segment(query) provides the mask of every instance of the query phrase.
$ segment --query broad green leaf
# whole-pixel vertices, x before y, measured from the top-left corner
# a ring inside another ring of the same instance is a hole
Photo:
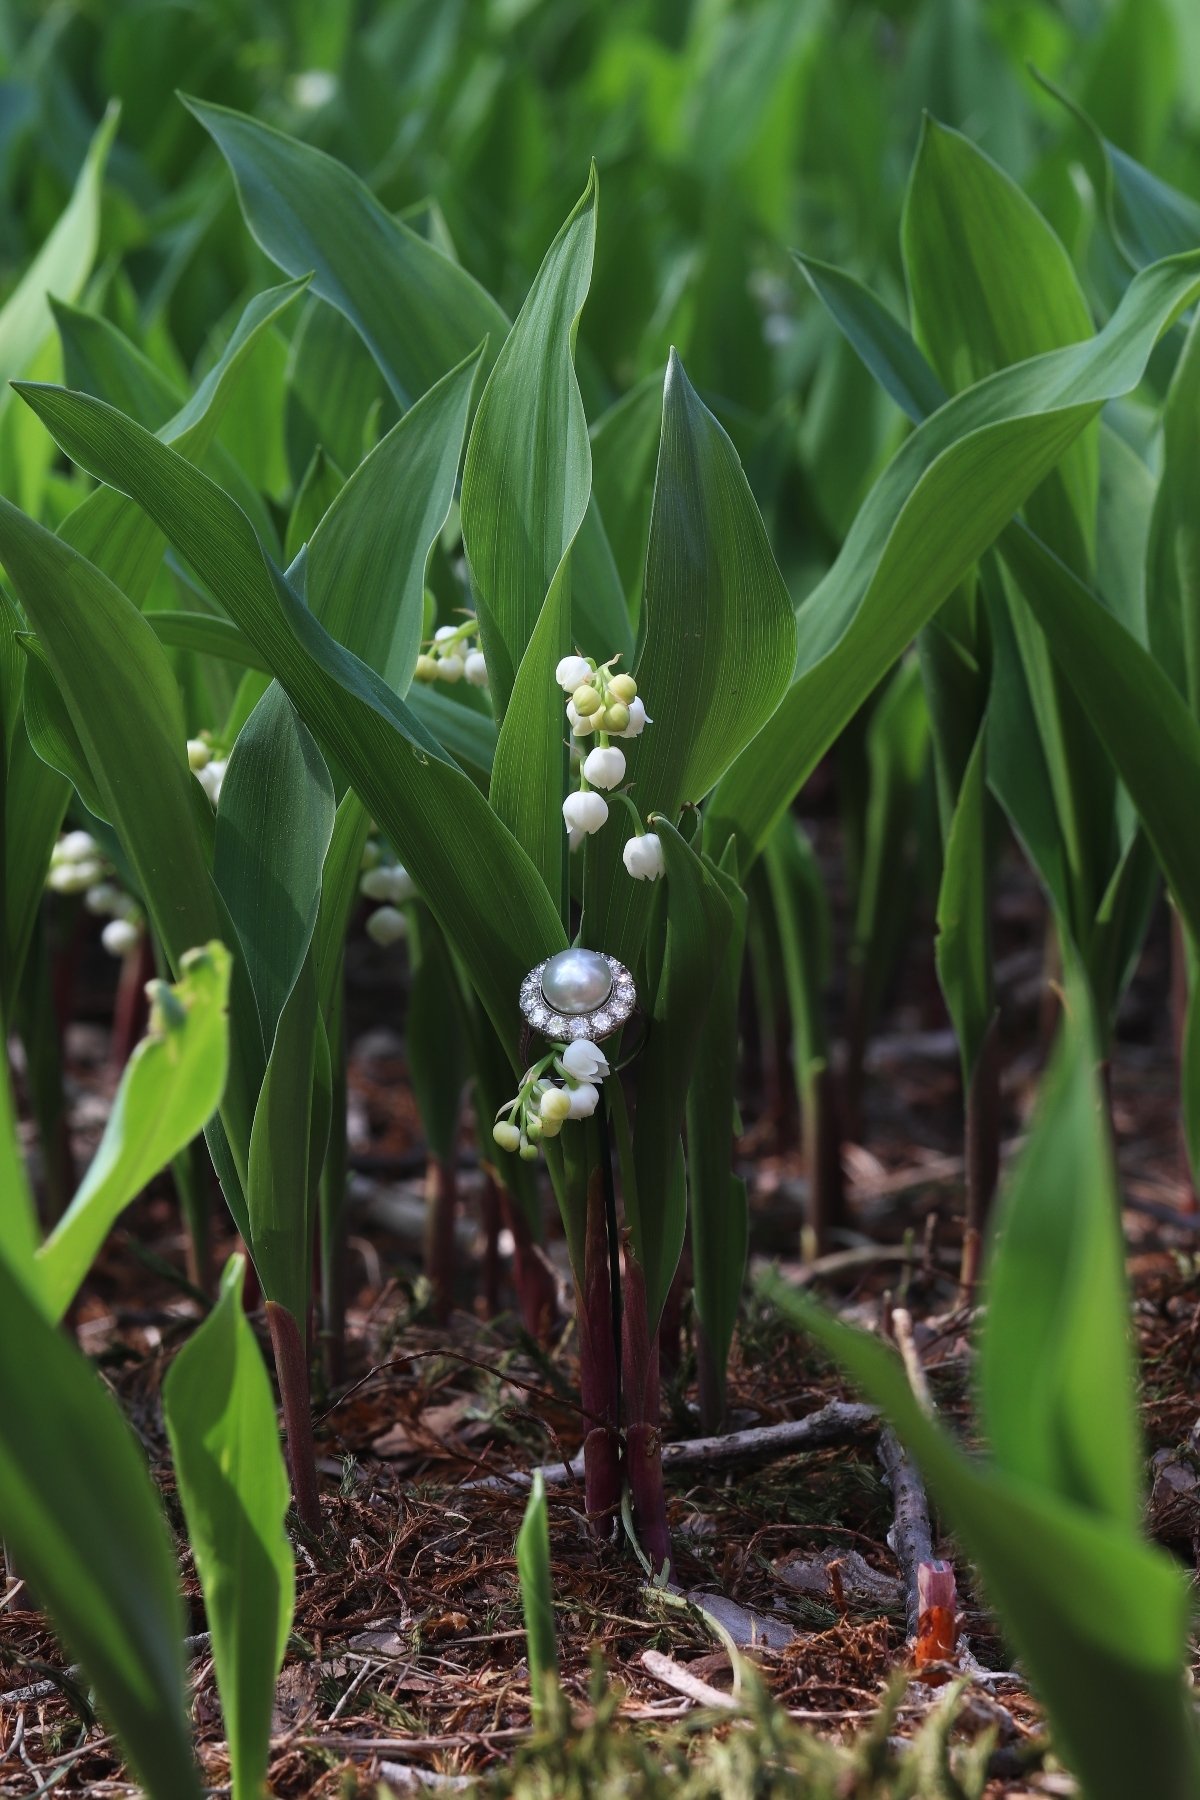
[[[455,766],[405,704],[363,663],[336,644],[270,561],[244,515],[215,484],[148,433],[94,399],[40,388],[27,394],[71,455],[99,476],[135,496],[193,565],[272,668],[310,730],[339,762],[393,845],[452,942],[510,1054],[516,1056],[519,981],[531,966],[567,943],[556,909],[532,865],[468,777]]]
[[[1191,196],[1168,184],[1103,135],[1087,112],[1043,75],[1035,71],[1036,79],[1078,120],[1089,175],[1102,200],[1112,237],[1129,266],[1135,270],[1196,246],[1200,239],[1200,204]]]
[[[284,561],[290,565],[308,542],[317,525],[333,504],[345,484],[343,473],[318,445],[296,490],[289,517],[284,545]]]
[[[1017,185],[966,137],[926,118],[902,215],[902,242],[916,339],[948,390],[956,393],[1000,369],[1092,336],[1092,318],[1068,254],[1045,220]],[[1031,526],[1045,536],[1049,530],[1059,551],[1084,571],[1094,537],[1100,454],[1095,430],[1083,431],[1047,479],[1047,491],[1031,498],[1028,515]],[[1063,544],[1073,521],[1078,546]]]
[[[972,1073],[994,1018],[996,1004],[993,979],[989,917],[986,756],[988,738],[986,725],[982,725],[963,777],[944,849],[943,872],[937,900],[937,934],[935,949],[938,978],[959,1043],[965,1089],[969,1088]]]
[[[1156,341],[1200,290],[1200,255],[1162,262],[1136,276],[1112,319],[1094,339],[1000,371],[948,402],[911,435],[873,487],[833,567],[800,610],[798,672],[781,705],[716,790],[707,827],[713,843],[733,834],[753,853],[816,762],[919,628],[925,623],[1105,402],[1137,386]]]
[[[0,1376],[7,1396],[0,1414],[0,1532],[69,1652],[83,1664],[106,1719],[114,1729],[150,1800],[199,1800],[202,1790],[192,1756],[185,1698],[183,1646],[184,1626],[178,1572],[161,1506],[140,1447],[111,1396],[72,1343],[51,1324],[4,1257],[0,1255]]]
[[[7,1065],[0,1070],[0,1247],[10,1270],[32,1296],[38,1294],[34,1259],[40,1236],[37,1212],[29,1183],[17,1130],[17,1117]]]
[[[853,348],[884,389],[912,422],[919,423],[946,403],[946,391],[906,329],[863,283],[835,266],[797,253],[795,260],[812,289]]]
[[[38,757],[72,785],[89,811],[97,818],[105,819],[105,801],[91,774],[86,755],[68,709],[57,687],[46,653],[36,635],[22,632],[19,640],[27,660],[22,695],[25,732]],[[45,863],[40,871],[44,879]]]
[[[652,822],[662,844],[665,861],[665,933],[661,963],[656,971],[647,1042],[637,1061],[637,1106],[633,1142],[634,1185],[625,1197],[634,1252],[645,1276],[648,1326],[654,1334],[681,1252],[685,1228],[685,1195],[676,1173],[690,1081],[713,991],[715,973],[721,967],[733,927],[733,912],[724,879],[691,849],[667,819]]]
[[[60,540],[0,500],[0,560],[40,640],[70,715],[108,819],[115,827],[172,968],[179,976],[185,953],[199,944],[228,939],[230,922],[209,877],[207,845],[196,808],[197,787],[186,760],[186,733],[175,680],[149,624],[105,576]],[[231,992],[230,1069],[222,1113],[233,1154],[232,1172],[243,1168],[250,1135],[250,1107],[260,1079],[261,1052],[249,988],[240,982],[236,967]],[[229,1186],[230,1166],[221,1171],[236,1219],[240,1196]]]
[[[406,1044],[410,1078],[429,1149],[443,1163],[456,1156],[462,1101],[469,1074],[460,1016],[461,1004],[456,967],[444,936],[423,908],[409,907],[410,980],[406,1026]]]
[[[1196,470],[1200,462],[1200,314],[1191,325],[1168,391],[1162,415],[1163,445],[1162,473],[1153,507],[1145,573],[1147,639],[1152,652],[1186,698],[1194,715],[1200,716],[1200,527],[1195,490]]]
[[[148,1034],[137,1047],[124,1072],[98,1150],[70,1206],[36,1255],[40,1293],[50,1317],[57,1322],[69,1307],[117,1217],[157,1173],[203,1129],[220,1104],[228,1067],[227,1014],[231,958],[224,945],[212,943],[182,960],[180,978],[176,985],[156,984]]]
[[[768,1289],[784,1313],[813,1334],[885,1410],[981,1571],[988,1594],[1050,1713],[1057,1744],[1091,1800],[1120,1800],[1140,1790],[1184,1800],[1200,1782],[1200,1740],[1183,1678],[1188,1605],[1182,1577],[1169,1558],[1141,1540],[1137,1497],[1140,1475],[1118,1214],[1094,1062],[1094,1038],[1083,995],[1076,992],[1033,1134],[1006,1198],[990,1269],[991,1298],[984,1338],[980,1425],[994,1452],[989,1462],[969,1460],[916,1401],[900,1364],[879,1342],[832,1319],[820,1306],[772,1281]]]
[[[662,420],[661,385],[656,375],[651,373],[596,420],[591,428],[594,491],[605,523],[632,619],[636,619],[640,609],[654,472]]]
[[[357,468],[309,539],[305,561],[305,596],[311,609],[332,636],[375,670],[399,695],[407,692],[421,642],[425,573],[432,547],[446,522],[452,505],[478,360],[475,355],[452,370],[414,405]]]
[[[286,436],[293,472],[298,476],[319,448],[344,471],[355,468],[369,446],[365,435],[368,418],[378,411],[386,390],[381,371],[350,321],[334,306],[314,296],[305,308],[292,341],[286,404]],[[390,406],[386,423],[392,422]]]
[[[99,239],[102,185],[105,166],[117,129],[120,109],[114,106],[107,111],[90,144],[69,203],[25,273],[0,310],[0,411],[9,406],[9,383],[27,372],[54,326],[48,296],[71,301],[79,295],[91,271]]]
[[[357,177],[325,153],[232,110],[190,99],[186,103],[214,139],[231,168],[248,227],[267,256],[294,278],[312,274],[312,291],[345,314],[371,350],[401,406],[408,407],[486,338],[493,358],[507,333],[508,321],[498,306],[469,274],[429,242],[392,217]]]
[[[323,864],[333,830],[335,806],[332,784],[321,753],[282,688],[273,682],[241,731],[231,752],[217,810],[212,876],[231,916],[257,1005],[264,1057],[271,1055],[280,1018],[309,949],[317,919]]]
[[[516,1543],[516,1559],[525,1623],[531,1697],[535,1722],[546,1722],[548,1685],[557,1682],[557,1650],[553,1609],[553,1593],[546,1495],[541,1471],[535,1471],[532,1488]]]
[[[1056,1745],[1091,1800],[1123,1800],[1142,1791],[1171,1800],[1190,1800],[1200,1782],[1200,1749],[1184,1675],[1189,1603],[1185,1581],[1170,1557],[1106,1518],[1101,1518],[996,1467],[967,1458],[916,1402],[899,1359],[874,1338],[839,1323],[812,1300],[771,1279],[764,1291],[795,1324],[813,1335],[887,1415],[919,1463],[922,1474],[965,1548],[979,1566],[987,1597],[1052,1717]]]
[[[332,1034],[341,982],[343,952],[347,927],[358,896],[362,860],[371,825],[370,815],[353,789],[348,789],[338,804],[331,837],[321,874],[319,911],[313,943],[320,1011],[328,1031]]]
[[[156,429],[158,436],[195,462],[203,462],[244,372],[281,313],[305,290],[302,280],[267,290],[250,300],[219,360],[182,407]],[[129,499],[108,486],[93,491],[64,522],[59,535],[103,571],[137,606],[143,605],[164,552],[164,537]]]
[[[791,599],[775,564],[764,527],[736,452],[726,433],[693,389],[677,356],[672,351],[664,384],[663,419],[643,596],[644,638],[636,673],[640,693],[653,722],[631,746],[632,794],[641,816],[660,811],[673,821],[682,803],[701,801],[785,696],[794,661],[796,630]],[[621,864],[619,843],[611,828],[589,843],[586,929],[592,942],[631,962],[645,926],[648,902],[644,888],[629,880]]]
[[[250,1142],[246,1186],[250,1248],[267,1298],[288,1309],[303,1333],[306,1327],[312,1260],[312,1203],[325,1145],[317,1090],[323,1034],[312,955],[306,957],[280,1015],[255,1112]]]
[[[1200,932],[1200,847],[1188,823],[1193,782],[1200,781],[1200,727],[1166,673],[1081,581],[1029,533],[1006,532],[1001,547],[1005,561],[1019,576],[1023,595],[1129,794],[1191,933]],[[1174,779],[1163,780],[1163,770],[1174,771]]]
[[[713,975],[711,1000],[699,1039],[687,1097],[688,1199],[696,1312],[703,1330],[703,1356],[709,1361],[701,1392],[712,1382],[716,1407],[723,1413],[727,1362],[740,1307],[748,1250],[749,1224],[745,1182],[733,1173],[739,1004],[748,901],[729,869],[722,867],[715,874],[731,912],[730,935]]]
[[[1043,1086],[1030,1138],[1000,1203],[979,1361],[980,1406],[994,1459],[1011,1476],[1136,1533],[1142,1513],[1142,1454],[1135,1404],[1120,1209],[1090,1023],[1085,1016],[1071,1018]],[[1086,993],[1078,983],[1066,996],[1071,1013],[1086,1014]]]
[[[244,1259],[238,1256],[225,1268],[218,1304],[172,1362],[163,1388],[163,1408],[188,1534],[204,1598],[231,1761],[234,1800],[261,1800],[267,1765],[274,1689],[291,1625],[294,1597],[294,1557],[283,1524],[290,1498],[269,1379],[243,1304]]]
[[[584,193],[552,243],[516,321],[497,356],[481,398],[468,445],[463,476],[461,512],[463,539],[475,586],[497,713],[502,716],[554,576],[581,526],[591,491],[591,450],[583,404],[574,369],[575,340],[591,277],[596,228],[597,189],[594,166]]]

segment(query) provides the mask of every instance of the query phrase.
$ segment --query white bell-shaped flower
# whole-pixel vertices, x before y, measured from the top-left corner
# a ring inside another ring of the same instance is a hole
[[[456,651],[439,658],[436,665],[438,678],[450,684],[455,684],[462,679],[465,669],[464,659]]]
[[[387,948],[404,938],[407,933],[407,922],[402,912],[392,905],[382,905],[371,913],[366,922],[366,931],[373,941],[382,947]]]
[[[587,756],[584,763],[584,776],[593,787],[608,790],[618,787],[625,778],[626,766],[624,754],[615,746],[595,747]]]
[[[572,848],[581,836],[593,834],[602,828],[608,818],[608,806],[602,795],[593,791],[577,791],[568,795],[563,803],[562,811],[565,825],[573,840]]]
[[[587,1081],[573,1088],[568,1090],[570,1102],[570,1118],[575,1119],[582,1119],[590,1117],[594,1114],[599,1100],[599,1089]]]
[[[656,833],[648,833],[629,839],[623,847],[623,861],[628,872],[635,880],[657,880],[665,874],[665,864],[661,842]]]
[[[141,935],[136,925],[129,920],[113,918],[104,928],[101,934],[101,941],[104,948],[111,956],[122,958],[129,955],[137,948]]]
[[[578,655],[570,655],[560,660],[555,669],[555,680],[565,692],[571,693],[591,676],[592,670],[586,659]]]
[[[577,736],[584,736],[589,735],[597,729],[595,718],[582,716],[576,708],[573,701],[568,702],[566,709],[568,720],[571,725],[573,733]]]
[[[465,677],[468,684],[482,688],[488,685],[488,672],[486,663],[483,653],[478,650],[472,650],[466,655],[464,667]]]
[[[610,1071],[607,1059],[598,1045],[585,1038],[576,1038],[566,1047],[559,1060],[569,1075],[577,1081],[588,1082],[607,1076]]]
[[[653,722],[648,716],[643,702],[640,697],[636,697],[628,703],[629,721],[625,728],[616,734],[623,739],[632,739],[640,736],[645,727]]]

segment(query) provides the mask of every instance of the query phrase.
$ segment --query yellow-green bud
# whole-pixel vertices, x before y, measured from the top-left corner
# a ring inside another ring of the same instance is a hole
[[[585,683],[576,688],[572,696],[572,700],[577,712],[583,717],[589,717],[600,710],[602,703],[599,693],[592,685]]]
[[[627,704],[637,696],[637,686],[633,677],[625,673],[621,673],[614,676],[608,684],[608,691],[617,700]]]
[[[539,1109],[542,1120],[556,1119],[561,1120],[567,1118],[570,1113],[570,1099],[564,1089],[553,1086],[542,1094]]]
[[[615,733],[623,732],[628,725],[630,717],[629,707],[620,700],[607,706],[604,715],[604,723],[601,729]]]
[[[414,672],[415,678],[420,681],[429,682],[438,679],[439,673],[437,661],[430,655],[422,653],[417,659]]]
[[[500,1148],[510,1151],[515,1151],[519,1149],[521,1142],[521,1134],[518,1128],[510,1121],[503,1120],[496,1123],[493,1129],[493,1139]]]
[[[536,1145],[523,1138],[520,1144],[519,1155],[521,1159],[527,1162],[537,1161],[538,1153]]]
[[[561,1132],[564,1120],[556,1118],[546,1118],[540,1121],[541,1137],[548,1139],[556,1138]]]

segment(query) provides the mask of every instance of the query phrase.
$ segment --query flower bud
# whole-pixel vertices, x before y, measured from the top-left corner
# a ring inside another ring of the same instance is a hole
[[[570,1095],[562,1088],[552,1085],[541,1097],[539,1108],[540,1117],[544,1121],[552,1119],[562,1120],[570,1117]]]
[[[88,888],[84,901],[85,910],[94,916],[101,917],[113,917],[120,916],[124,897],[116,885],[110,882],[100,882]]]
[[[382,865],[364,872],[360,879],[359,891],[365,898],[398,906],[413,898],[416,891],[414,883],[406,870],[401,865]]]
[[[94,838],[85,830],[77,829],[68,832],[59,838],[53,848],[51,857],[52,863],[75,863],[95,858],[98,852],[98,846]]]
[[[510,1121],[502,1120],[494,1124],[492,1136],[495,1142],[499,1147],[507,1151],[513,1152],[518,1150],[521,1142],[521,1134],[517,1126]]]
[[[114,957],[124,957],[130,954],[137,948],[141,935],[136,925],[126,919],[112,919],[104,928],[101,934],[101,941],[105,950]]]
[[[529,1141],[535,1143],[539,1142],[543,1135],[543,1123],[538,1117],[527,1117],[525,1124],[526,1137]]]
[[[204,768],[197,772],[196,777],[214,807],[219,801],[227,766],[227,760],[218,758],[209,762]]]
[[[654,722],[647,716],[644,704],[640,697],[636,697],[629,705],[629,720],[627,726],[618,734],[624,739],[630,739],[638,737],[647,725]]]
[[[47,876],[47,885],[55,892],[68,895],[83,893],[97,883],[103,875],[103,867],[97,859],[75,862],[60,862],[51,866]]]
[[[418,655],[414,671],[414,678],[423,682],[430,682],[437,679],[439,671],[437,662],[434,657],[426,653]]]
[[[445,625],[435,630],[433,640],[435,644],[446,643],[457,638],[459,633],[459,628],[453,625]]]
[[[578,655],[569,655],[560,660],[555,669],[555,680],[566,693],[573,693],[576,688],[588,681],[592,673],[591,667],[585,658]]]
[[[629,707],[622,702],[618,701],[607,706],[603,715],[604,722],[603,729],[610,733],[620,735],[629,723],[630,717]]]
[[[404,938],[407,933],[407,922],[401,912],[391,905],[383,905],[370,914],[366,922],[366,931],[373,941],[382,947],[389,947]]]
[[[608,690],[614,699],[627,705],[637,696],[637,685],[632,676],[626,673],[621,673],[614,676],[608,684]]]
[[[601,709],[602,703],[600,696],[596,689],[588,683],[583,683],[575,689],[572,695],[572,701],[578,714],[583,717],[589,717]]]
[[[577,791],[568,795],[564,801],[562,809],[565,824],[569,832],[590,835],[601,829],[608,817],[608,804],[599,793]]]
[[[465,667],[463,658],[455,652],[437,659],[435,666],[438,678],[451,684],[456,684],[463,676]]]
[[[635,880],[657,880],[665,874],[665,864],[661,842],[656,833],[648,833],[629,839],[622,849],[623,861],[628,872]]]
[[[580,736],[587,736],[596,730],[596,717],[584,717],[578,713],[573,701],[569,701],[566,708],[568,720],[575,735]]]
[[[626,767],[625,758],[622,752],[614,746],[594,748],[586,757],[583,767],[585,778],[593,787],[608,790],[616,788],[625,779]]]
[[[192,772],[197,772],[207,766],[212,756],[212,751],[208,743],[201,739],[187,739],[186,746],[188,765]]]
[[[464,668],[466,681],[471,685],[482,688],[487,686],[489,677],[485,658],[482,652],[478,650],[473,650],[466,655]]]
[[[564,1121],[556,1118],[540,1120],[541,1135],[545,1139],[552,1139],[560,1135]]]
[[[570,1106],[570,1118],[581,1119],[591,1117],[595,1112],[599,1099],[599,1091],[593,1084],[585,1082],[569,1090]]]
[[[603,1079],[610,1071],[608,1061],[599,1046],[585,1038],[576,1038],[568,1045],[559,1060],[569,1075],[577,1081],[589,1082],[598,1077]]]
[[[527,1138],[522,1137],[520,1141],[519,1152],[520,1159],[527,1162],[537,1161],[538,1152],[535,1144],[531,1143]]]

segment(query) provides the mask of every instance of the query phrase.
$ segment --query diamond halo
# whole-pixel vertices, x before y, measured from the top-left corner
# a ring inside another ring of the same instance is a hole
[[[545,959],[527,974],[521,983],[520,1006],[524,1017],[535,1030],[550,1041],[566,1043],[579,1038],[599,1041],[613,1034],[627,1022],[635,1008],[637,999],[634,981],[628,969],[614,957],[604,954],[613,978],[612,990],[601,1006],[589,1012],[569,1014],[558,1011],[546,1002],[542,989],[542,976],[551,958]]]

